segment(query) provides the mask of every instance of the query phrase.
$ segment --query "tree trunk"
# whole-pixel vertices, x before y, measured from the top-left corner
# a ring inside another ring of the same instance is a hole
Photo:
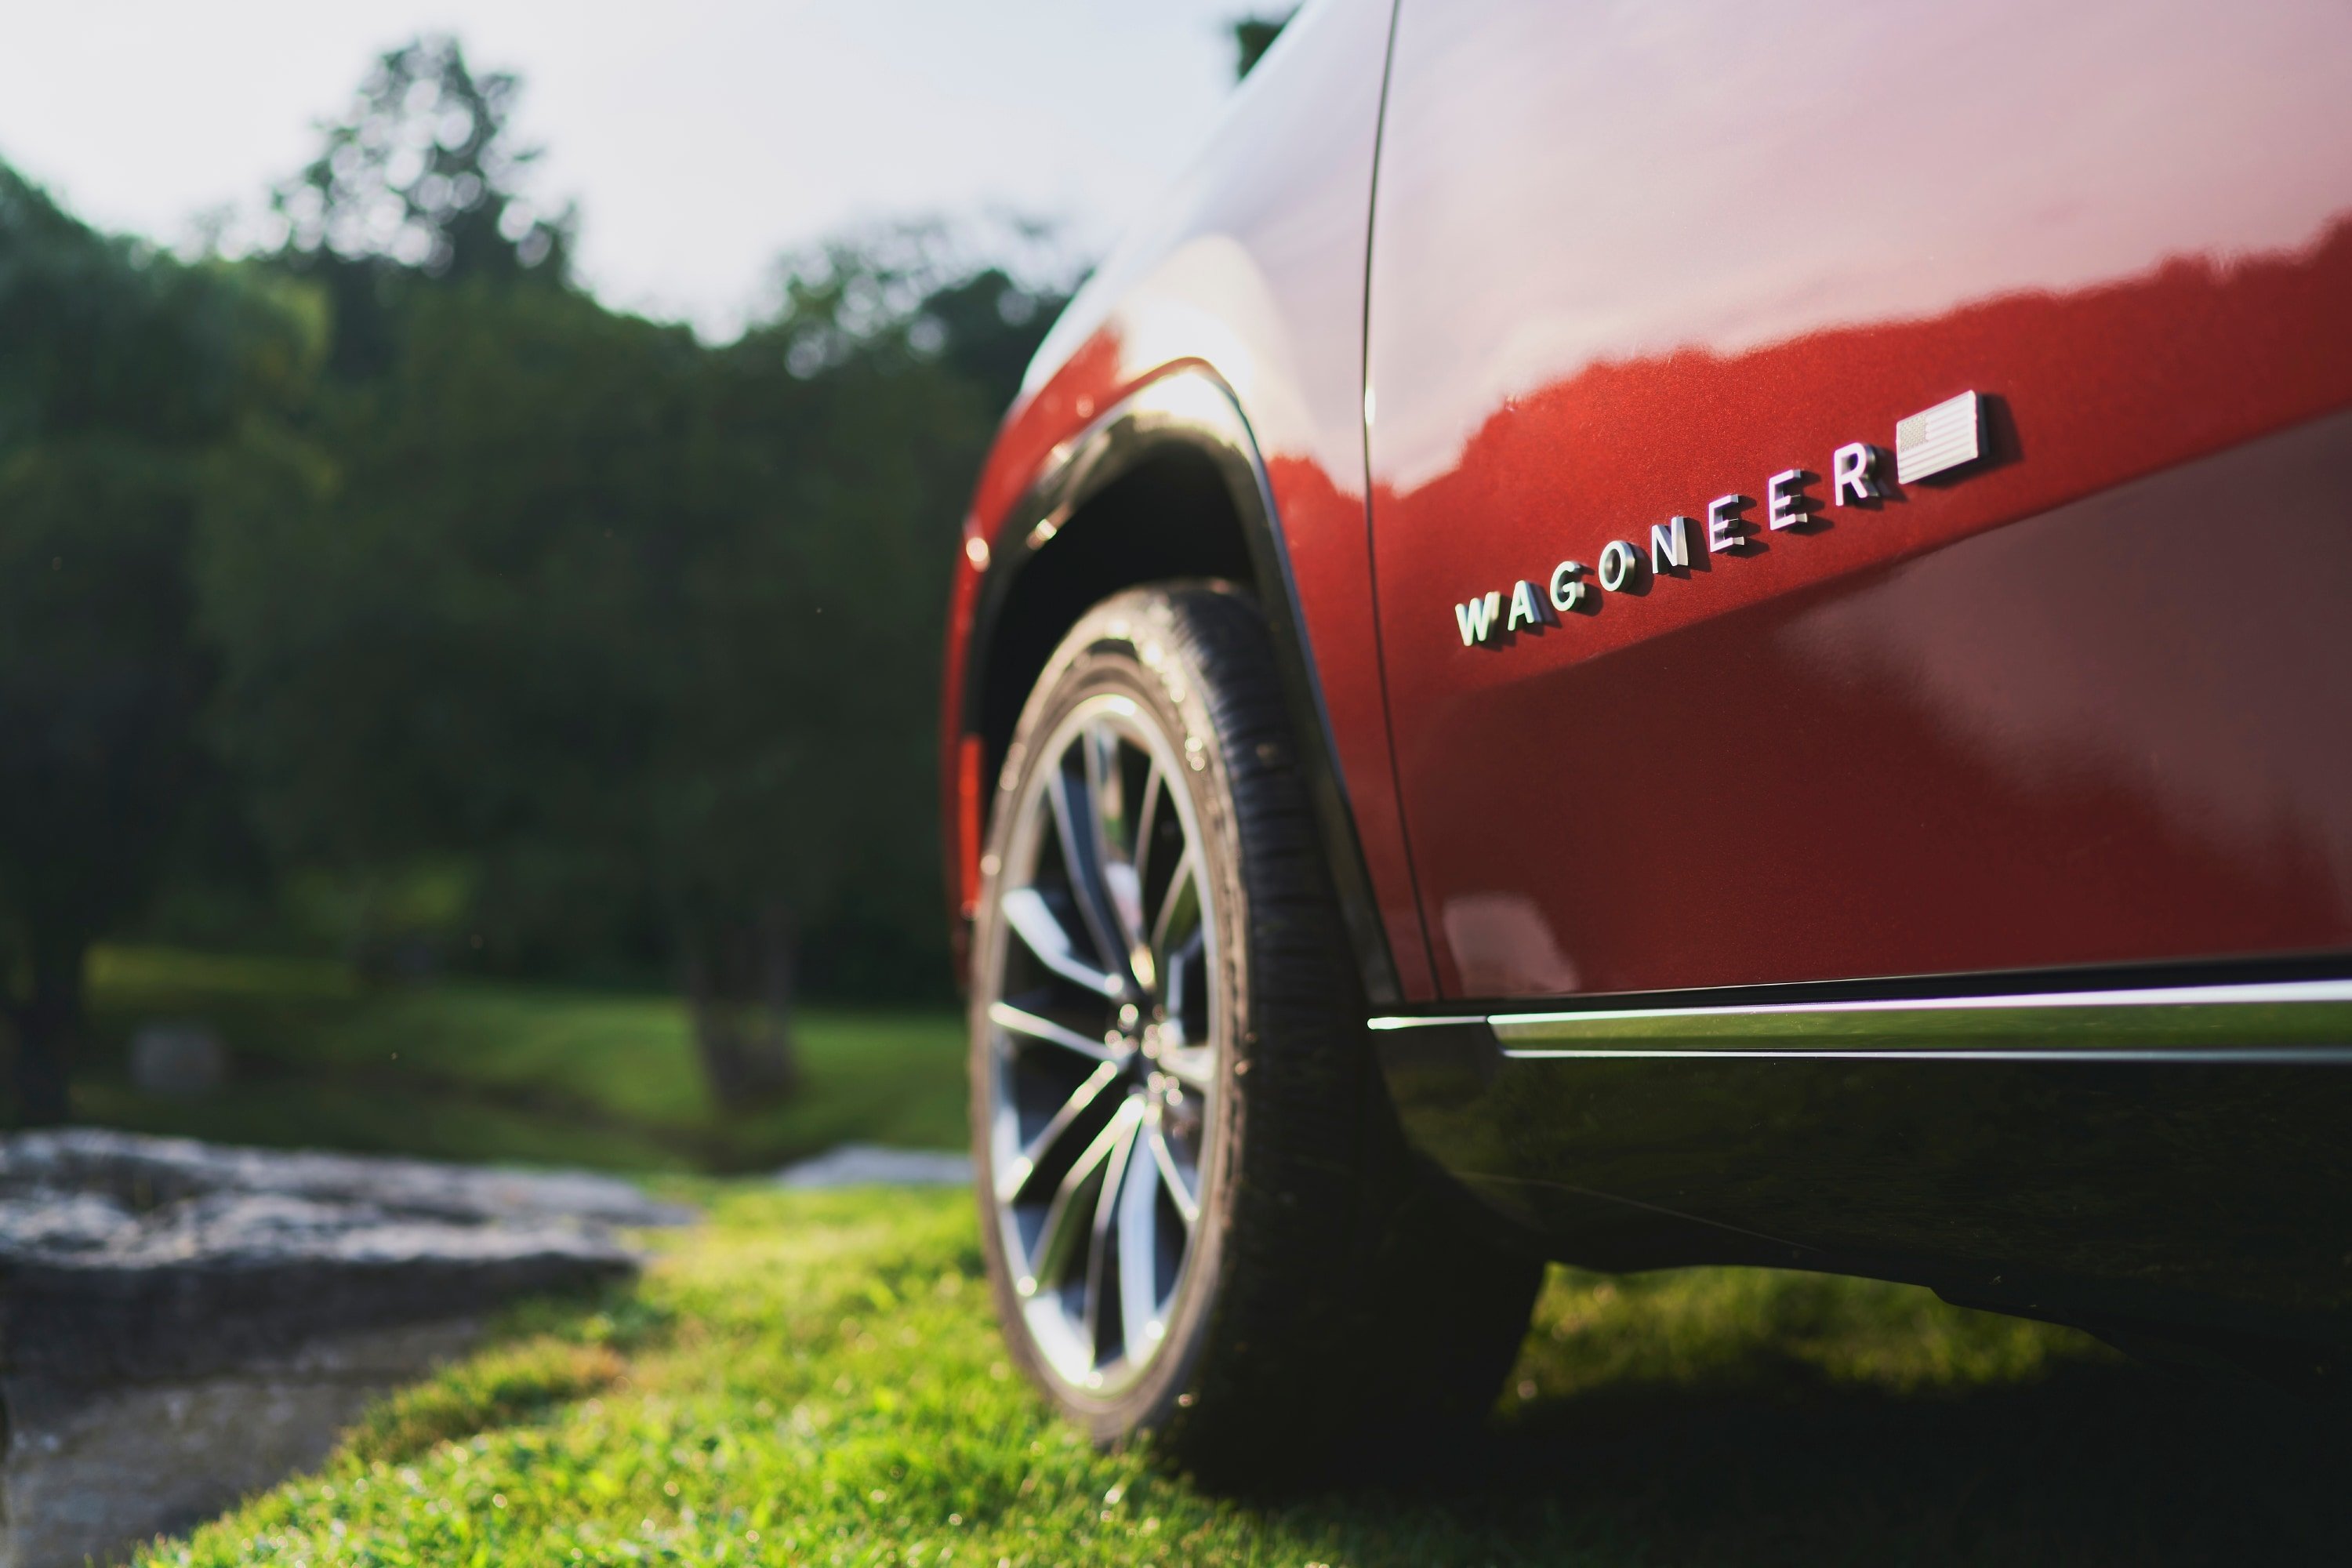
[[[62,941],[36,940],[31,946],[31,994],[26,1001],[8,1008],[16,1037],[15,1085],[20,1122],[28,1126],[56,1125],[69,1120],[69,1078],[75,1048],[82,1033],[87,942],[78,938]]]
[[[787,907],[774,902],[750,920],[709,919],[690,923],[684,940],[687,994],[698,1050],[713,1098],[723,1110],[765,1103],[789,1097],[799,1086],[800,1072],[793,1028],[797,977],[798,923]]]

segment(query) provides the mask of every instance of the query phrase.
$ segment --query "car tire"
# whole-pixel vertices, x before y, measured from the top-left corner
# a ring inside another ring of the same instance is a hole
[[[1410,1155],[1369,1049],[1362,990],[1305,788],[1269,634],[1251,596],[1224,584],[1186,583],[1122,592],[1083,616],[1036,680],[1003,761],[984,856],[970,985],[973,1129],[983,1241],[993,1295],[1015,1358],[1057,1406],[1107,1445],[1149,1434],[1158,1454],[1213,1485],[1276,1490],[1411,1450],[1486,1413],[1523,1336],[1543,1265],[1492,1245],[1464,1196]]]

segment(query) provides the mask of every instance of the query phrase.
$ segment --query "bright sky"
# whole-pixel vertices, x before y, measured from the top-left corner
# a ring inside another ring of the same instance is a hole
[[[884,216],[1010,210],[1062,220],[1081,251],[1093,254],[1184,164],[1231,90],[1233,57],[1225,25],[1245,0],[0,0],[0,154],[95,224],[184,244],[207,209],[257,210],[268,186],[309,161],[317,120],[341,112],[376,54],[423,31],[455,32],[477,72],[511,68],[525,78],[518,129],[548,149],[531,191],[552,205],[576,197],[583,216],[579,271],[607,302],[730,331],[756,300],[773,258],[841,227]]]

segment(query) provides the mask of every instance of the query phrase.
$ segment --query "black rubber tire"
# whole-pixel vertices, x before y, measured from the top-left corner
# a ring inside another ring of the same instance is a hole
[[[1100,1442],[1118,1445],[1148,1432],[1160,1456],[1219,1489],[1273,1492],[1361,1471],[1365,1461],[1414,1452],[1486,1415],[1523,1339],[1542,1261],[1496,1248],[1465,1211],[1471,1200],[1410,1154],[1381,1081],[1366,1032],[1366,1004],[1305,789],[1267,628],[1245,591],[1191,582],[1124,592],[1087,614],[1050,659],[1024,709],[1000,781],[985,868],[1003,865],[1009,825],[1034,746],[1077,701],[1114,689],[1150,707],[1187,756],[1201,755],[1193,797],[1214,885],[1234,1045],[1220,1066],[1225,1120],[1219,1175],[1205,1180],[1190,1280],[1163,1350],[1143,1380],[1114,1398],[1095,1398],[1057,1380],[1030,1343],[985,1196],[982,1229],[998,1312],[1024,1371]],[[974,1142],[986,1194],[990,1142],[982,1118],[987,976],[975,973],[972,1042]],[[973,962],[986,963],[997,891],[992,874],[984,884]]]

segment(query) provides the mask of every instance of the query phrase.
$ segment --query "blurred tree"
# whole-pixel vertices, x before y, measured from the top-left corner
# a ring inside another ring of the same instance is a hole
[[[1236,80],[1244,79],[1273,44],[1296,11],[1296,7],[1278,16],[1247,16],[1232,21],[1231,27],[1236,48]]]
[[[775,526],[747,530],[723,594],[704,603],[709,671],[668,798],[686,812],[673,862],[689,878],[698,924],[685,950],[715,953],[692,991],[701,1016],[753,1020],[756,1038],[780,1039],[811,914],[838,921],[854,906],[922,935],[900,949],[941,976],[932,760],[940,605],[945,601],[956,525],[997,416],[1011,399],[1056,301],[1038,298],[995,267],[969,268],[942,229],[915,225],[874,232],[805,257],[787,269],[782,310],[717,358],[719,374],[745,402],[744,438],[787,426],[751,409],[800,405],[793,442],[760,441],[769,491],[789,499]],[[810,590],[798,646],[775,636],[778,586],[798,580]],[[796,713],[772,707],[774,692],[801,689]]]
[[[0,171],[0,923],[18,1112],[27,1122],[55,1122],[68,1114],[68,1073],[81,1025],[87,949],[137,911],[152,894],[207,767],[195,727],[215,668],[196,637],[187,552],[207,499],[302,459],[282,422],[314,368],[318,321],[249,270],[192,267],[86,230],[10,170]]]
[[[320,437],[340,459],[330,487],[257,501],[208,537],[203,581],[229,664],[222,732],[254,788],[260,818],[289,863],[379,868],[464,853],[478,868],[474,924],[510,955],[583,952],[625,941],[646,921],[682,977],[714,1095],[727,1104],[787,1091],[796,1078],[791,1031],[803,938],[853,907],[931,963],[939,952],[930,752],[939,615],[965,488],[1053,305],[989,268],[959,274],[937,231],[898,229],[819,252],[786,273],[775,318],[731,345],[705,349],[688,332],[610,313],[581,295],[479,278],[424,287],[403,311],[384,373],[325,398]]]
[[[455,40],[425,37],[383,57],[313,162],[275,195],[287,238],[271,265],[322,285],[332,312],[331,381],[311,401],[307,431],[327,460],[255,468],[218,490],[197,546],[204,626],[225,661],[215,731],[288,884],[383,889],[366,908],[423,907],[401,889],[452,893],[484,961],[545,969],[623,952],[673,966],[690,1003],[712,1092],[725,1104],[787,1091],[796,1079],[791,1025],[807,950],[904,995],[945,977],[930,801],[938,622],[966,488],[1063,291],[1013,276],[1053,276],[1048,232],[1015,223],[978,246],[934,223],[881,227],[792,259],[780,268],[773,312],[736,343],[707,348],[688,331],[613,313],[564,285],[572,220],[522,193],[534,152],[513,142],[514,77],[473,75]]]
[[[333,295],[336,331],[333,369],[343,375],[375,374],[387,363],[395,312],[415,277],[458,281],[480,278],[562,281],[567,278],[575,213],[541,207],[522,189],[541,150],[517,142],[509,123],[521,85],[510,72],[475,76],[454,37],[419,37],[380,57],[344,118],[323,124],[320,156],[274,193],[272,206],[287,235],[279,260],[292,270],[318,278]]]

